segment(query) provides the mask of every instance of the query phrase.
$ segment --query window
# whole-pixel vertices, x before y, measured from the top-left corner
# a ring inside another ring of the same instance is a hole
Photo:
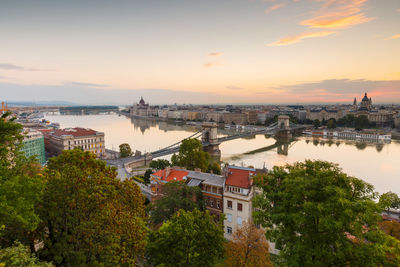
[[[214,200],[212,199],[210,199],[210,206],[213,207],[214,205]]]
[[[232,222],[232,214],[227,213],[226,216],[227,214],[227,220],[228,222]]]
[[[237,206],[238,211],[242,211],[243,206],[242,205],[241,203],[238,203]]]
[[[229,201],[228,199],[227,203],[227,207],[228,209],[232,209],[232,201]]]
[[[227,227],[227,232],[228,234],[232,234],[232,228],[231,227]]]
[[[237,218],[237,223],[238,225],[242,225],[242,219],[239,215]]]
[[[217,200],[217,208],[220,208],[220,202],[221,201]]]

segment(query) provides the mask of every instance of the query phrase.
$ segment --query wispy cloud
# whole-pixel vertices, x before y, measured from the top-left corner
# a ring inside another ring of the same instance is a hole
[[[271,12],[284,7],[285,6],[287,5],[284,3],[278,3],[280,4],[276,4],[271,6],[267,8],[264,12],[267,14]]]
[[[375,18],[369,17],[364,13],[363,9],[368,0],[313,0],[320,3],[321,7],[312,13],[312,17],[302,21],[298,24],[306,26],[310,29],[327,29],[332,30],[332,32],[316,32],[311,33],[307,32],[296,35],[283,38],[280,40],[269,45],[283,45],[296,43],[303,39],[313,37],[323,37],[332,34],[333,30],[337,30],[349,28],[355,25],[362,24],[373,20]]]
[[[84,87],[109,87],[109,85],[105,84],[89,83],[85,82],[69,81],[68,82],[64,82],[63,85],[69,86]]]
[[[220,52],[211,52],[207,55],[213,57],[217,57],[222,56],[222,53]]]
[[[279,41],[268,44],[268,46],[281,46],[288,45],[300,42],[301,40],[309,38],[313,38],[327,36],[332,34],[336,32],[333,31],[321,31],[317,32],[307,32],[301,33],[297,35],[292,36],[288,36],[280,39]]]
[[[16,65],[14,64],[4,63],[0,63],[0,69],[7,70],[27,71],[48,71],[48,70],[33,68],[28,68],[21,66]]]
[[[400,38],[400,34],[396,34],[392,36],[385,39],[386,40],[391,40]]]
[[[211,67],[218,66],[222,65],[222,58],[221,60],[222,53],[220,52],[210,52],[209,54],[208,52],[209,62],[206,63],[202,65],[207,68]]]
[[[243,90],[243,88],[231,85],[232,86],[228,86],[224,87],[227,89],[234,90]]]

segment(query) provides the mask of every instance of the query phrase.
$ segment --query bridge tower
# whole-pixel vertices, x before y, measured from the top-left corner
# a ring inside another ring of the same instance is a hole
[[[278,124],[277,126],[278,130],[276,134],[277,137],[290,138],[292,137],[290,129],[290,125],[289,116],[285,115],[281,115],[279,116],[278,117]]]
[[[212,122],[207,122],[202,125],[203,129],[202,136],[203,150],[211,155],[212,158],[219,160],[221,155],[221,150],[220,152],[219,146],[220,142],[218,142],[217,129],[217,124]]]

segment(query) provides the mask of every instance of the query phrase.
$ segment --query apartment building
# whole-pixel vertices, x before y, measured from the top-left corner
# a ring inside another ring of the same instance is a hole
[[[83,128],[76,127],[76,128],[57,129],[45,130],[40,130],[44,134],[45,142],[45,147],[50,156],[55,156],[60,154],[64,150],[71,150],[75,148],[80,148],[84,151],[88,151],[93,153],[100,158],[105,156],[104,136],[104,132],[99,132],[91,129]]]
[[[257,171],[253,168],[248,168],[233,166],[227,166],[224,170],[224,174],[226,179],[225,182],[223,198],[224,202],[224,212],[225,216],[224,225],[225,236],[227,239],[231,239],[232,234],[246,222],[252,222],[252,214],[253,208],[252,203],[252,199],[254,195],[253,178]]]
[[[25,155],[28,158],[32,156],[36,156],[40,163],[43,165],[46,163],[45,152],[44,137],[42,133],[36,130],[28,128],[24,128],[23,130],[24,138],[22,142],[23,145],[21,150]]]

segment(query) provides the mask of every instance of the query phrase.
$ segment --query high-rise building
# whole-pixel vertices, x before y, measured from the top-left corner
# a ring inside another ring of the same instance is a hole
[[[46,163],[45,151],[44,138],[43,134],[40,132],[32,129],[26,128],[24,128],[24,139],[22,143],[23,144],[22,151],[23,152],[24,152],[26,157],[36,156],[40,163],[43,165]]]

